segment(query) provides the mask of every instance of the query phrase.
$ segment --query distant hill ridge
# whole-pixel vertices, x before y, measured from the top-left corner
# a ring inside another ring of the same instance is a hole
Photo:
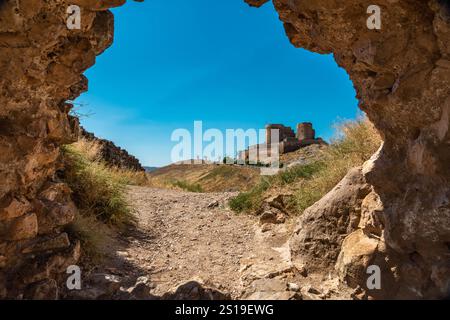
[[[256,184],[259,180],[260,176],[260,171],[258,167],[219,164],[196,164],[181,163],[177,164],[172,164],[158,169],[148,173],[149,181],[151,186],[163,188],[176,188],[180,185],[190,186],[194,187],[198,186],[198,189],[204,192],[244,191]]]

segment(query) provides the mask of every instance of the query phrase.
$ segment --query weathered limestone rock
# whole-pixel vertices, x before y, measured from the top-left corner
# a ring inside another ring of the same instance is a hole
[[[114,7],[120,6],[124,4],[125,4],[126,0],[105,0],[101,1],[95,0],[71,0],[71,4],[79,5],[79,6],[87,8],[90,10],[105,10]]]
[[[189,281],[180,285],[169,292],[160,297],[164,300],[230,300],[230,294],[221,292],[216,289],[205,286],[199,282],[192,280],[194,281]]]
[[[35,213],[31,213],[15,218],[8,220],[2,222],[2,229],[0,235],[4,240],[15,241],[32,238],[36,236],[38,232],[38,228],[37,217]]]
[[[272,211],[264,211],[261,215],[259,219],[259,221],[260,225],[269,224],[280,224],[285,222],[285,216],[283,213],[279,212],[273,212],[274,210]]]
[[[83,300],[93,300],[110,299],[119,292],[122,285],[122,278],[114,275],[101,273],[97,273],[89,275],[87,279],[85,277],[81,290],[75,290],[67,292],[68,297],[66,297],[70,299]]]
[[[39,227],[39,235],[53,233],[55,228],[63,227],[73,221],[77,210],[70,197],[71,191],[67,185],[63,183],[53,183],[43,188],[43,191],[41,191],[33,202],[37,215]]]
[[[270,278],[264,278],[253,281],[243,294],[242,299],[247,300],[301,300],[301,294],[297,292],[301,289],[297,285],[296,290],[289,290],[289,285],[286,281],[282,279]]]
[[[379,240],[375,238],[370,238],[363,233],[362,229],[358,229],[345,238],[342,244],[342,249],[338,258],[339,274],[342,276],[344,281],[352,287],[355,287],[367,279],[366,271],[371,263],[378,246]]]
[[[368,3],[362,0],[337,1],[333,0],[302,1],[298,0],[272,0],[293,45],[324,54],[334,54],[336,62],[348,72],[356,90],[360,106],[382,135],[384,142],[381,150],[365,167],[362,173],[367,186],[361,195],[361,188],[342,185],[348,178],[323,199],[305,211],[299,222],[299,226],[291,241],[293,258],[297,261],[325,271],[331,271],[340,251],[341,256],[336,267],[342,278],[367,290],[364,277],[354,277],[354,270],[362,270],[369,260],[381,267],[383,279],[389,289],[368,293],[375,298],[434,298],[450,296],[450,251],[450,130],[450,4],[443,0],[379,0],[376,4],[381,8],[382,30],[371,30],[366,27]],[[364,251],[356,248],[379,237],[377,248]],[[348,211],[356,202],[361,208],[349,216]],[[258,6],[266,2],[249,0],[248,3]],[[324,260],[317,254],[328,252]],[[342,242],[348,235],[349,239],[342,247]],[[353,215],[355,223],[349,223]],[[327,199],[335,204],[328,204]]]
[[[32,210],[32,207],[30,203],[24,198],[16,199],[18,198],[7,199],[9,198],[4,198],[3,200],[7,203],[4,208],[0,208],[0,220],[5,220],[12,219],[18,217],[19,217]]]
[[[57,282],[53,279],[47,279],[37,282],[30,286],[26,291],[24,295],[24,299],[45,300],[56,300],[58,297],[58,286]]]
[[[105,9],[123,4],[125,0],[94,1],[88,0],[73,0],[69,4],[80,4],[82,11],[82,24],[80,30],[69,30],[66,25],[68,2],[63,0],[49,1],[4,0],[0,2],[0,195],[0,298],[56,298],[58,293],[57,286],[58,275],[65,272],[67,266],[77,261],[80,249],[79,244],[72,243],[61,229],[74,218],[76,209],[70,198],[70,191],[67,186],[60,182],[55,174],[59,167],[59,145],[77,140],[78,120],[67,116],[72,106],[65,101],[71,100],[87,89],[87,79],[81,74],[95,63],[95,56],[101,53],[111,44],[113,36],[113,15]]]
[[[360,220],[362,201],[370,191],[370,188],[363,177],[361,168],[354,168],[347,175],[336,187],[320,200],[312,206],[305,210],[295,230],[290,243],[294,264],[299,267],[305,267],[309,272],[333,268],[340,251],[340,247],[346,236],[357,228]]]
[[[66,248],[70,246],[70,241],[68,237],[67,233],[62,233],[54,237],[50,236],[45,236],[40,238],[36,238],[33,243],[23,249],[22,253],[26,254],[31,253],[43,252],[45,251],[50,252],[56,249]]]
[[[246,0],[247,3],[253,6],[258,7],[262,6],[264,4],[270,0]]]

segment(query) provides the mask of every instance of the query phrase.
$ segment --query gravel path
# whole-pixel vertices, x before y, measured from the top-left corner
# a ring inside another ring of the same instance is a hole
[[[148,271],[150,280],[158,286],[152,291],[155,295],[160,295],[175,287],[180,283],[195,279],[229,293],[234,297],[238,296],[243,289],[240,279],[240,261],[246,253],[253,250],[254,244],[256,218],[245,215],[237,215],[226,208],[227,200],[236,193],[190,193],[173,190],[138,187],[130,187],[129,195],[130,203],[135,207],[139,222],[138,230],[142,237],[133,234],[128,240],[132,243],[124,254],[129,261]]]
[[[258,218],[254,216],[234,214],[227,206],[228,200],[237,193],[192,193],[173,190],[133,186],[127,191],[129,202],[133,205],[138,221],[138,226],[116,237],[116,241],[111,241],[108,251],[110,258],[106,264],[99,266],[89,282],[94,283],[75,298],[96,299],[100,297],[119,299],[143,299],[163,297],[167,293],[173,292],[182,285],[193,281],[235,299],[292,299],[349,298],[348,290],[340,288],[336,280],[320,275],[304,275],[292,264],[288,242],[296,220],[291,219],[281,224],[260,224]],[[146,285],[137,285],[144,280]],[[195,299],[195,295],[186,296]]]

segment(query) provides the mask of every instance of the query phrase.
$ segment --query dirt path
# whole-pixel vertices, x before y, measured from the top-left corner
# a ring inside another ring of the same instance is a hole
[[[140,266],[145,266],[150,274],[150,280],[157,285],[153,292],[158,296],[168,291],[178,284],[194,279],[230,293],[234,297],[240,294],[241,288],[239,271],[240,267],[240,261],[246,252],[251,251],[253,247],[255,218],[247,216],[237,216],[224,207],[227,201],[234,193],[190,193],[172,190],[135,187],[131,187],[129,194],[130,203],[136,208],[139,219],[139,227],[144,234],[152,235],[148,241],[135,241],[135,245],[130,246],[127,251],[129,259]]]
[[[292,265],[288,242],[294,222],[293,218],[282,224],[260,224],[257,216],[237,215],[227,207],[228,200],[237,193],[191,193],[173,190],[139,187],[129,187],[128,197],[135,210],[139,225],[123,235],[118,236],[116,241],[111,243],[109,248],[110,258],[107,263],[96,269],[85,290],[79,293],[76,297],[94,299],[102,298],[135,299],[158,298],[182,288],[183,294],[181,298],[198,299],[198,291],[207,288],[234,299],[298,299],[341,298],[342,294],[334,295],[339,291],[335,279],[325,279],[309,274],[307,278]],[[193,281],[202,285],[199,287],[190,285],[179,287]]]

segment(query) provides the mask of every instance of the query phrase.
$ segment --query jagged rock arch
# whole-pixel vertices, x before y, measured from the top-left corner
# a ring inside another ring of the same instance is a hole
[[[320,53],[333,53],[338,64],[347,70],[355,86],[361,107],[383,135],[384,145],[371,161],[349,173],[340,186],[304,213],[299,222],[299,227],[291,241],[291,251],[296,262],[312,269],[333,269],[335,265],[342,279],[353,286],[365,286],[364,270],[369,263],[380,264],[386,284],[381,290],[368,293],[375,297],[408,297],[425,298],[446,296],[449,288],[450,203],[450,135],[449,131],[450,95],[450,8],[445,0],[375,0],[382,10],[383,28],[378,31],[366,29],[367,0],[314,0],[273,0],[291,42],[296,46]],[[123,4],[125,0],[98,1],[94,0],[48,1],[2,0],[0,7],[0,298],[24,298],[57,297],[58,282],[67,267],[79,258],[80,245],[71,242],[63,228],[74,216],[76,209],[70,198],[70,190],[57,179],[59,145],[75,140],[77,120],[68,116],[70,101],[87,89],[87,80],[82,74],[111,43],[113,38],[113,14],[106,9]],[[68,3],[80,5],[83,15],[81,30],[69,30],[66,25]],[[252,5],[261,5],[268,0],[247,0]],[[316,258],[325,252],[324,259]]]

